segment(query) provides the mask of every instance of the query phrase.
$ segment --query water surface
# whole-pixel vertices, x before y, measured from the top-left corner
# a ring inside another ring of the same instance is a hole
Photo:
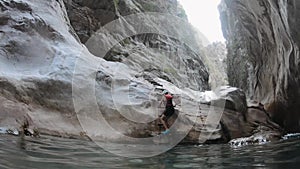
[[[106,151],[99,147],[94,143],[89,141],[43,136],[40,138],[35,138],[27,137],[23,138],[14,136],[4,135],[0,135],[0,168],[17,169],[46,169],[50,168],[57,169],[72,169],[105,168],[122,168],[139,169],[144,168],[148,169],[181,168],[202,168],[233,169],[237,168],[280,169],[296,169],[300,168],[300,138],[293,138],[263,145],[251,145],[242,147],[234,148],[226,144],[212,145],[180,145],[161,155],[150,158],[136,158],[134,159],[116,156]]]

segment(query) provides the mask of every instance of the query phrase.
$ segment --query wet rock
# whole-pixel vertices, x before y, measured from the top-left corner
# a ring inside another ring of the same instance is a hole
[[[0,134],[8,134],[18,136],[20,135],[18,130],[17,129],[13,129],[4,127],[0,127]]]
[[[286,140],[293,139],[299,139],[300,137],[300,133],[293,133],[291,134],[287,134],[282,137],[282,139]]]
[[[7,134],[16,135],[14,136],[19,136],[20,134],[20,132],[18,130],[14,129],[8,129],[7,132]]]
[[[28,136],[35,137],[39,137],[39,132],[37,128],[32,128],[32,127],[27,119],[24,120],[26,121],[21,122],[19,121],[17,122],[21,124],[20,129],[21,130],[17,133],[21,133],[22,136],[25,136],[23,135]]]
[[[21,126],[20,129],[11,128],[1,127],[0,128],[0,134],[7,134],[17,136],[24,136],[39,137],[40,135],[38,129],[24,128],[24,126]]]
[[[265,140],[271,141],[278,140],[284,134],[284,130],[277,124],[273,122],[269,115],[258,107],[252,107],[247,109],[246,113],[244,115],[238,112],[226,110],[225,111],[222,117],[221,122],[223,129],[223,133],[224,137],[228,140],[235,139],[243,137],[247,137],[244,142],[255,142],[254,140],[258,141],[257,138],[265,138]],[[238,142],[243,141],[243,139],[238,139]]]
[[[292,1],[268,0],[264,1],[256,0],[250,1],[228,0],[223,0],[221,6],[219,7],[221,15],[223,34],[227,40],[228,56],[227,62],[229,79],[229,84],[243,89],[251,98],[264,104],[275,122],[279,124],[285,129],[290,132],[300,132],[300,122],[299,124],[300,115],[298,111],[300,105],[299,98],[300,94],[299,89],[300,82],[299,75],[299,55],[300,35],[297,29],[299,26],[299,14],[300,5],[299,1]]]
[[[229,146],[230,145],[233,147],[239,147],[248,145],[259,144],[265,144],[274,141],[279,140],[281,137],[281,135],[275,132],[265,132],[261,131],[261,132],[255,134],[249,137],[241,138],[234,139],[229,142]]]

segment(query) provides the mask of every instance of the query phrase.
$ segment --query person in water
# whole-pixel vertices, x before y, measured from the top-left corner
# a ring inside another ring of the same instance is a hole
[[[167,122],[170,116],[171,117],[173,115],[175,110],[174,109],[173,100],[172,102],[173,97],[169,92],[165,90],[166,91],[163,91],[164,96],[163,96],[159,105],[160,106],[161,106],[163,102],[165,105],[165,109],[161,115],[160,116],[160,120],[163,125],[165,129],[165,131],[161,133],[166,134],[170,132],[168,122]]]

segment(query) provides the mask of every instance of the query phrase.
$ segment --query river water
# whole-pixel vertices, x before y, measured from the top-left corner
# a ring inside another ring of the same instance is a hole
[[[232,147],[228,144],[208,145],[180,145],[161,155],[150,158],[128,158],[116,156],[107,152],[92,142],[88,141],[72,139],[68,139],[46,136],[39,138],[24,137],[24,138],[7,135],[0,135],[0,168],[19,169],[68,169],[109,168],[122,168],[139,169],[144,168],[148,169],[181,168],[210,168],[231,169],[238,168],[277,169],[300,169],[300,139],[298,135],[289,139],[262,145],[251,145],[240,147]]]

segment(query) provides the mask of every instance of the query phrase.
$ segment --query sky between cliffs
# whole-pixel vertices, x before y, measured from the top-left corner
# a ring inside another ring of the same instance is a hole
[[[218,5],[220,4],[221,0],[178,0],[185,10],[188,17],[190,23],[194,26],[207,37],[210,42],[212,42],[219,41],[224,42],[225,40],[222,33],[221,27],[221,23],[219,18]]]

